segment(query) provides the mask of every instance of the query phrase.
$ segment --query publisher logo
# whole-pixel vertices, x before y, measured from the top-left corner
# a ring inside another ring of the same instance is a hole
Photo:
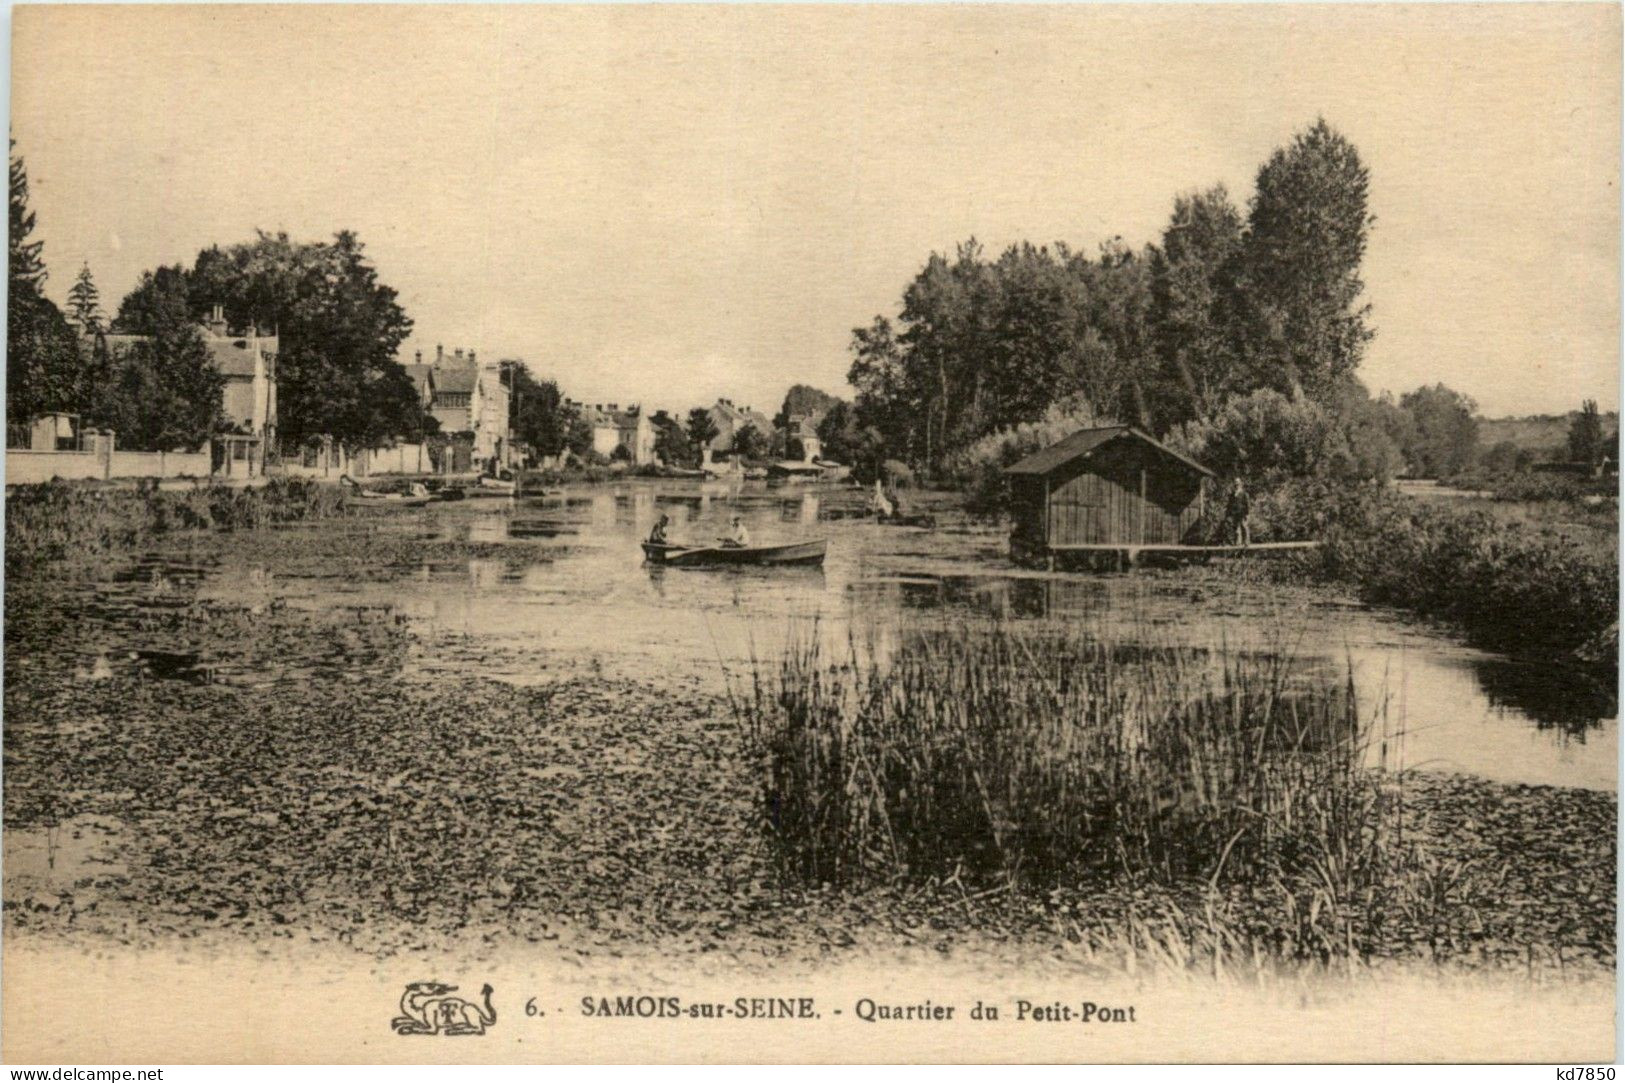
[[[496,1023],[497,1015],[492,999],[493,989],[489,984],[482,985],[478,1001],[454,995],[459,987],[433,981],[407,983],[399,1004],[400,1014],[391,1020],[392,1029],[399,1035],[443,1035],[448,1036],[483,1035],[486,1029]]]

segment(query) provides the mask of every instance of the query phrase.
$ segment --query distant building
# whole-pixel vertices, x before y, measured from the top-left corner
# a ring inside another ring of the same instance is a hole
[[[707,411],[718,433],[709,443],[708,447],[711,452],[727,454],[732,452],[738,432],[743,428],[750,427],[757,429],[764,442],[771,440],[774,430],[772,420],[749,406],[739,407],[729,398],[721,398]]]
[[[434,404],[435,380],[433,366],[421,363],[421,352],[418,352],[416,363],[403,366],[417,393],[420,404],[425,411],[432,411]]]
[[[607,458],[623,458],[636,467],[655,462],[655,427],[649,416],[636,403],[623,408],[618,404],[585,404],[566,399],[563,405],[574,410],[586,422],[592,433],[591,450]]]
[[[199,329],[214,366],[226,379],[222,395],[222,412],[240,436],[257,437],[261,445],[253,450],[263,454],[264,447],[275,447],[277,427],[277,361],[279,344],[277,335],[263,335],[252,325],[240,330],[229,329],[221,305],[217,304]],[[115,359],[139,342],[148,341],[150,336],[107,333],[91,336],[93,348]]]
[[[435,361],[430,367],[417,363],[406,368],[418,380],[417,371],[428,368],[421,376],[420,393],[427,393],[430,412],[440,424],[441,432],[449,436],[467,433],[472,441],[472,455],[477,462],[494,459],[501,465],[507,465],[509,443],[510,392],[498,364],[480,364],[475,351],[457,349],[449,356],[437,344]]]
[[[810,463],[821,456],[822,448],[818,430],[823,414],[793,416],[788,419],[786,432],[787,442],[792,449],[799,443],[802,461]]]

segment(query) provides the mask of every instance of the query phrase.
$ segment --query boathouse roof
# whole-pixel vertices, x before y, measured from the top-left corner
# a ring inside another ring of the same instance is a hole
[[[1004,473],[1019,475],[1045,475],[1076,459],[1089,456],[1102,447],[1118,439],[1136,439],[1150,445],[1169,457],[1206,476],[1214,476],[1213,471],[1192,459],[1172,449],[1136,428],[1121,425],[1084,429],[1007,467]]]

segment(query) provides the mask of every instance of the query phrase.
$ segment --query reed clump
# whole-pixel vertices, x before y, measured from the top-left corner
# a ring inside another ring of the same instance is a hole
[[[786,651],[775,673],[760,673],[741,707],[759,772],[763,813],[783,868],[806,881],[844,886],[952,877],[977,884],[1038,886],[1084,882],[1213,886],[1315,878],[1342,901],[1379,877],[1383,860],[1380,788],[1364,764],[1372,720],[1361,718],[1350,675],[1308,670],[1285,654],[1119,642],[1073,629],[1047,630],[993,623],[907,627],[835,650],[814,635]]]

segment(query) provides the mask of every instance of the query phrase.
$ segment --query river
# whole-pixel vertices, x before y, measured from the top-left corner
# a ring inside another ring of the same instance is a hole
[[[215,652],[214,678],[272,685],[309,669],[351,670],[356,678],[434,680],[450,673],[530,684],[588,671],[716,690],[747,679],[753,658],[771,658],[791,630],[812,627],[838,641],[856,624],[903,614],[976,614],[1020,621],[1069,620],[1130,634],[1208,643],[1288,643],[1302,657],[1329,665],[1352,664],[1364,710],[1386,704],[1387,726],[1405,734],[1389,755],[1412,768],[1470,774],[1501,782],[1614,790],[1617,785],[1617,703],[1609,691],[1587,686],[1570,673],[1473,650],[1446,631],[1398,614],[1347,603],[1324,592],[1268,585],[1210,573],[1042,574],[1011,566],[999,531],[970,524],[932,529],[886,527],[859,518],[830,518],[862,505],[861,492],[757,483],[628,482],[521,499],[478,499],[285,527],[271,546],[254,534],[164,542],[129,561],[98,587],[102,606],[203,603],[235,607],[386,611],[410,632],[406,657],[369,660],[365,641],[336,652],[329,641],[280,660],[274,671],[233,666],[229,648]],[[677,569],[645,566],[638,545],[660,513],[671,515],[674,539],[712,541],[740,514],[757,542],[827,536],[830,550],[823,569]],[[86,660],[133,646],[128,642],[75,644]]]

